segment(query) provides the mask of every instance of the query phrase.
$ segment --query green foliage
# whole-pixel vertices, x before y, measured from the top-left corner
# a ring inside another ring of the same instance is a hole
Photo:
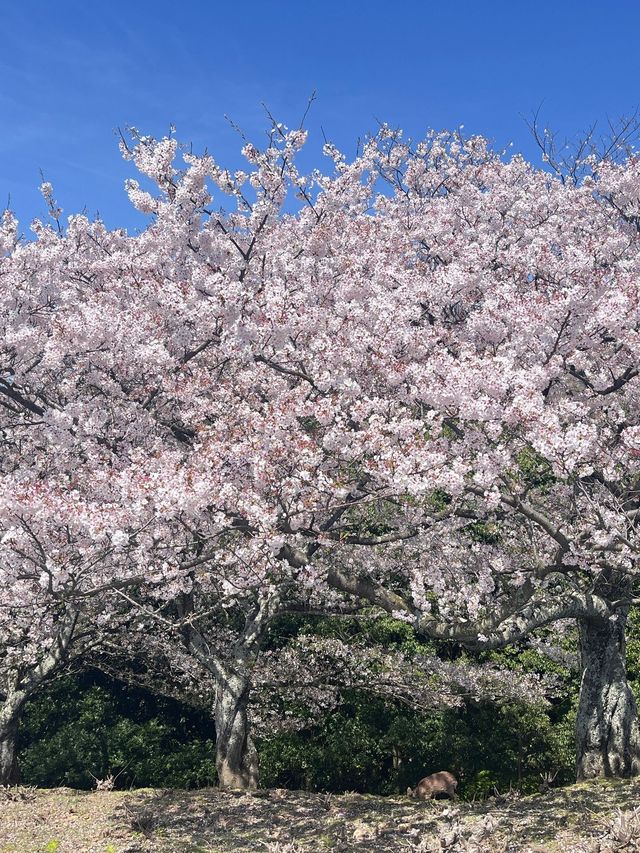
[[[353,691],[349,702],[313,730],[279,736],[261,744],[261,770],[264,786],[303,788],[309,790],[343,791],[348,790],[385,794],[402,792],[429,773],[449,769],[460,778],[459,794],[466,798],[482,798],[496,786],[503,791],[511,785],[530,792],[537,790],[541,774],[551,768],[560,770],[558,781],[570,781],[573,771],[573,715],[566,713],[557,721],[543,708],[511,704],[499,707],[485,703],[438,713],[423,714]]]
[[[192,788],[212,784],[215,778],[212,729],[210,718],[204,714],[198,714],[171,700],[158,698],[143,690],[122,685],[94,671],[81,676],[68,677],[54,682],[27,706],[20,734],[20,762],[24,783],[48,787],[63,785],[84,789],[92,788],[95,780],[118,774],[117,787],[138,786]]]
[[[626,635],[627,642],[626,647],[626,654],[627,674],[637,703],[640,707],[640,608],[633,608],[630,612],[628,617]]]
[[[336,638],[346,642],[355,639],[386,647],[391,650],[401,651],[409,655],[434,651],[434,644],[417,637],[410,623],[388,616],[365,618],[319,618],[303,615],[284,615],[274,620],[272,632],[269,639],[268,648],[280,648],[292,639],[299,636],[313,636],[323,638]]]
[[[531,488],[537,488],[543,490],[554,482],[551,466],[546,459],[534,451],[532,447],[521,450],[517,457],[519,477]]]
[[[496,544],[501,540],[499,524],[488,521],[476,521],[467,525],[464,530],[469,537],[471,541],[486,544]]]
[[[444,511],[451,502],[451,496],[441,489],[436,489],[431,494],[428,501],[428,505],[432,507],[436,511]]]
[[[308,633],[347,640],[365,635],[369,641],[410,654],[436,650],[442,658],[474,657],[479,663],[489,662],[518,671],[554,675],[558,680],[558,695],[547,708],[512,703],[499,707],[488,703],[472,704],[447,711],[422,713],[373,697],[369,693],[350,691],[348,703],[314,728],[273,738],[260,744],[262,781],[266,785],[333,791],[350,790],[383,794],[402,792],[429,773],[449,768],[460,777],[459,793],[466,798],[483,798],[496,787],[503,791],[511,785],[532,793],[537,790],[543,772],[558,770],[557,783],[573,781],[574,766],[574,727],[578,685],[575,673],[530,648],[513,646],[497,652],[471,655],[454,644],[424,643],[407,623],[389,617],[364,622],[360,620],[300,620],[287,622],[287,636]],[[575,645],[575,637],[561,642]]]

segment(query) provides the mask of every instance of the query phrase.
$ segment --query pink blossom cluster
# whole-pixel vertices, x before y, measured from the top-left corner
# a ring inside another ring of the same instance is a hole
[[[481,638],[535,596],[550,597],[583,591],[603,565],[632,576],[636,563],[640,449],[638,353],[640,349],[640,173],[636,161],[598,165],[584,181],[566,181],[517,157],[502,159],[480,138],[435,133],[416,146],[384,127],[351,162],[329,145],[329,173],[300,174],[295,159],[306,133],[276,125],[266,151],[246,145],[247,171],[229,173],[211,158],[184,151],[173,138],[157,141],[137,133],[122,148],[154,190],[127,182],[132,203],[151,217],[147,228],[134,237],[77,214],[61,229],[35,221],[32,240],[20,240],[13,215],[5,212],[0,227],[0,633],[4,667],[35,666],[63,619],[84,619],[89,633],[105,628],[142,586],[167,603],[196,590],[221,613],[270,596],[331,609],[359,578],[398,596],[397,612],[423,626],[435,617]]]

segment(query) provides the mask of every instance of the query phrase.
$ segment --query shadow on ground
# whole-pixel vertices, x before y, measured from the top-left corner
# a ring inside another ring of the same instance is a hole
[[[387,798],[353,794],[335,796],[282,790],[261,791],[253,795],[218,791],[132,793],[117,812],[118,818],[149,839],[154,839],[159,852],[163,839],[175,845],[167,849],[188,853],[253,853],[292,844],[301,852],[332,851],[343,853],[361,853],[374,850],[395,851],[444,849],[440,840],[457,836],[460,844],[450,849],[464,849],[464,840],[475,840],[483,851],[565,851],[582,839],[586,843],[601,837],[607,826],[607,816],[634,809],[640,801],[640,782],[606,781],[582,784],[515,801],[478,803],[420,802],[400,797]]]
[[[170,853],[356,853],[437,853],[586,853],[640,850],[640,808],[640,781],[608,780],[586,783],[519,800],[496,800],[479,803],[420,802],[406,797],[380,797],[355,794],[327,795],[275,789],[248,794],[216,791],[139,790],[89,793],[70,790],[0,789],[0,853]],[[630,826],[635,834],[630,844],[625,841]]]

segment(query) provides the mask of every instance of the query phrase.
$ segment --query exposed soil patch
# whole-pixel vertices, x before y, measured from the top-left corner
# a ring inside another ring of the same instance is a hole
[[[159,790],[86,793],[63,788],[54,790],[0,789],[0,853],[219,853],[366,853],[374,851],[470,851],[499,851],[503,853],[567,853],[571,851],[640,851],[640,813],[632,814],[640,804],[640,782],[612,780],[582,784],[515,801],[451,804],[447,801],[421,802],[402,797],[378,797],[355,794],[327,795],[281,790],[260,791],[253,795],[212,790],[191,791]]]

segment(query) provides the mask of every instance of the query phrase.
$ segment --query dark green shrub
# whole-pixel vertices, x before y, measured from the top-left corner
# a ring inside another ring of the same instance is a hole
[[[87,789],[92,787],[96,778],[103,779],[110,774],[118,775],[117,786],[190,788],[213,784],[215,780],[212,722],[209,716],[192,710],[170,699],[155,697],[146,690],[121,684],[94,670],[81,675],[69,676],[53,682],[27,706],[20,734],[20,761],[24,783],[48,787],[60,785]]]

